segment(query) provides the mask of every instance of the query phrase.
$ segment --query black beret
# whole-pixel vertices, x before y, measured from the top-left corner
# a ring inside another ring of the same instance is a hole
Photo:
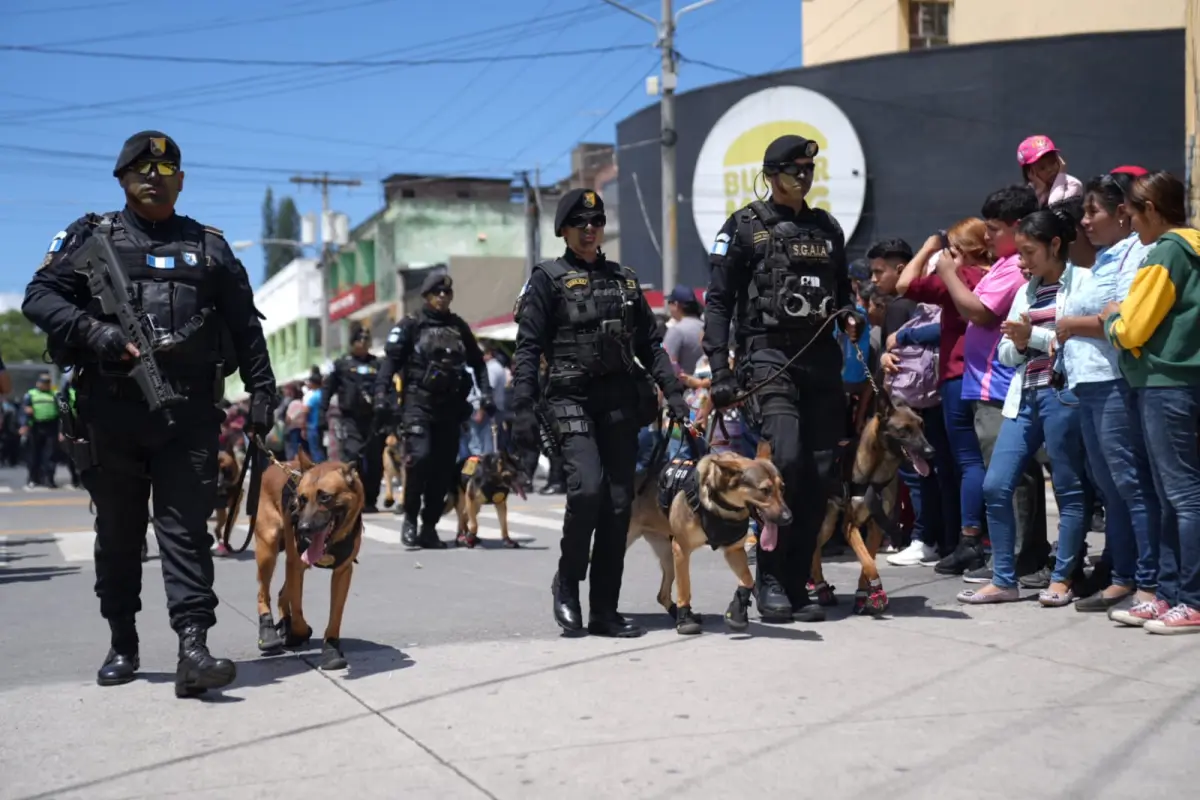
[[[446,272],[436,272],[427,276],[423,282],[421,289],[421,296],[425,296],[441,289],[453,291],[451,277]]]
[[[604,204],[599,194],[594,191],[585,189],[573,189],[564,194],[558,203],[555,217],[554,228],[555,236],[561,236],[561,230],[565,222],[570,218],[578,216],[594,216],[604,213]]]
[[[181,151],[173,139],[160,131],[143,131],[133,135],[124,143],[113,171],[114,177],[118,177],[130,166],[144,156],[159,160],[171,161],[177,164],[181,163]]]
[[[764,155],[764,165],[776,165],[794,161],[799,158],[812,158],[817,155],[819,148],[816,142],[797,135],[786,135],[776,138],[767,148]]]

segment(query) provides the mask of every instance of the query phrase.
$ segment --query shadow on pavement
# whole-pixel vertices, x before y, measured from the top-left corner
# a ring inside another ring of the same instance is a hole
[[[347,669],[331,671],[327,674],[343,677],[348,680],[359,679],[378,674],[395,671],[414,666],[415,662],[403,652],[392,646],[367,640],[342,638],[341,643],[342,651],[347,662]],[[297,653],[309,667],[316,669],[319,663],[322,644],[318,639]]]
[[[56,577],[75,574],[80,571],[80,567],[26,567],[22,568],[14,568],[0,569],[0,585],[9,583],[43,581]]]
[[[308,672],[312,667],[301,658],[282,656],[275,656],[236,662],[237,676],[234,683],[222,690],[212,690],[198,697],[203,702],[240,702],[246,698],[223,694],[240,689],[265,686],[281,682],[289,678]],[[175,676],[173,672],[139,672],[139,679],[154,684],[174,684]]]

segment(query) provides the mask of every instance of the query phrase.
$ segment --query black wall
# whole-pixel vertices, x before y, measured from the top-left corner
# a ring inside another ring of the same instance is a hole
[[[799,85],[823,94],[840,107],[854,125],[865,155],[869,181],[862,219],[850,243],[851,258],[859,256],[879,237],[902,236],[917,248],[929,234],[964,217],[977,215],[988,192],[1021,180],[1015,149],[1024,137],[1040,133],[1051,137],[1067,159],[1069,172],[1082,180],[1126,163],[1185,175],[1185,43],[1183,29],[1164,31],[1085,35],[967,46],[873,57],[749,78],[693,91],[677,97],[677,185],[682,199],[678,211],[679,283],[706,286],[708,241],[701,241],[695,225],[690,198],[696,159],[710,129],[728,108],[745,96],[774,85]],[[618,145],[632,147],[618,152],[622,261],[636,268],[643,281],[661,285],[661,264],[646,230],[633,181],[636,173],[647,215],[661,243],[659,110],[657,103],[618,123]]]

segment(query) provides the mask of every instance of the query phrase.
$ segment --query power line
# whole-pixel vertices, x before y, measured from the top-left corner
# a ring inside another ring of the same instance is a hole
[[[189,56],[151,55],[136,53],[102,52],[36,46],[0,45],[0,51],[18,52],[79,57],[161,63],[176,63],[239,66],[301,66],[318,68],[365,67],[391,67],[404,66],[413,67],[437,65],[538,60],[549,58],[569,57],[620,50],[645,49],[647,44],[629,44],[603,48],[590,48],[517,54],[418,59],[354,60],[333,61],[250,59]]]
[[[5,11],[5,17],[10,18],[20,16],[26,16],[54,14],[77,11],[98,10],[106,11],[116,7],[134,5],[138,0],[122,0],[118,2],[106,2],[102,7],[94,2],[84,4],[12,11]]]

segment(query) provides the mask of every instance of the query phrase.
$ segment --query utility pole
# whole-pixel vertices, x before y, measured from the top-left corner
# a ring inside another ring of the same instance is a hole
[[[540,259],[540,208],[534,188],[530,183],[528,171],[522,171],[521,175],[525,204],[527,253],[525,275],[527,282],[530,277],[533,269]]]
[[[678,21],[684,14],[710,4],[716,0],[700,0],[673,13],[673,0],[662,0],[660,21],[612,0],[602,1],[653,25],[658,32],[656,45],[662,52],[660,89],[662,220],[662,290],[665,296],[675,287],[678,272],[677,231],[677,214],[678,196],[676,174],[676,145],[678,137],[675,127],[675,92],[678,80],[674,41]]]
[[[327,230],[332,234],[333,227],[329,199],[329,186],[357,187],[361,185],[361,179],[332,179],[327,172],[320,177],[292,176],[289,181],[296,184],[320,185],[322,193],[322,245],[321,256],[318,267],[321,277],[321,343],[322,363],[330,359],[330,324],[329,305],[332,298],[329,283],[329,267],[332,262],[333,242],[323,234]]]

